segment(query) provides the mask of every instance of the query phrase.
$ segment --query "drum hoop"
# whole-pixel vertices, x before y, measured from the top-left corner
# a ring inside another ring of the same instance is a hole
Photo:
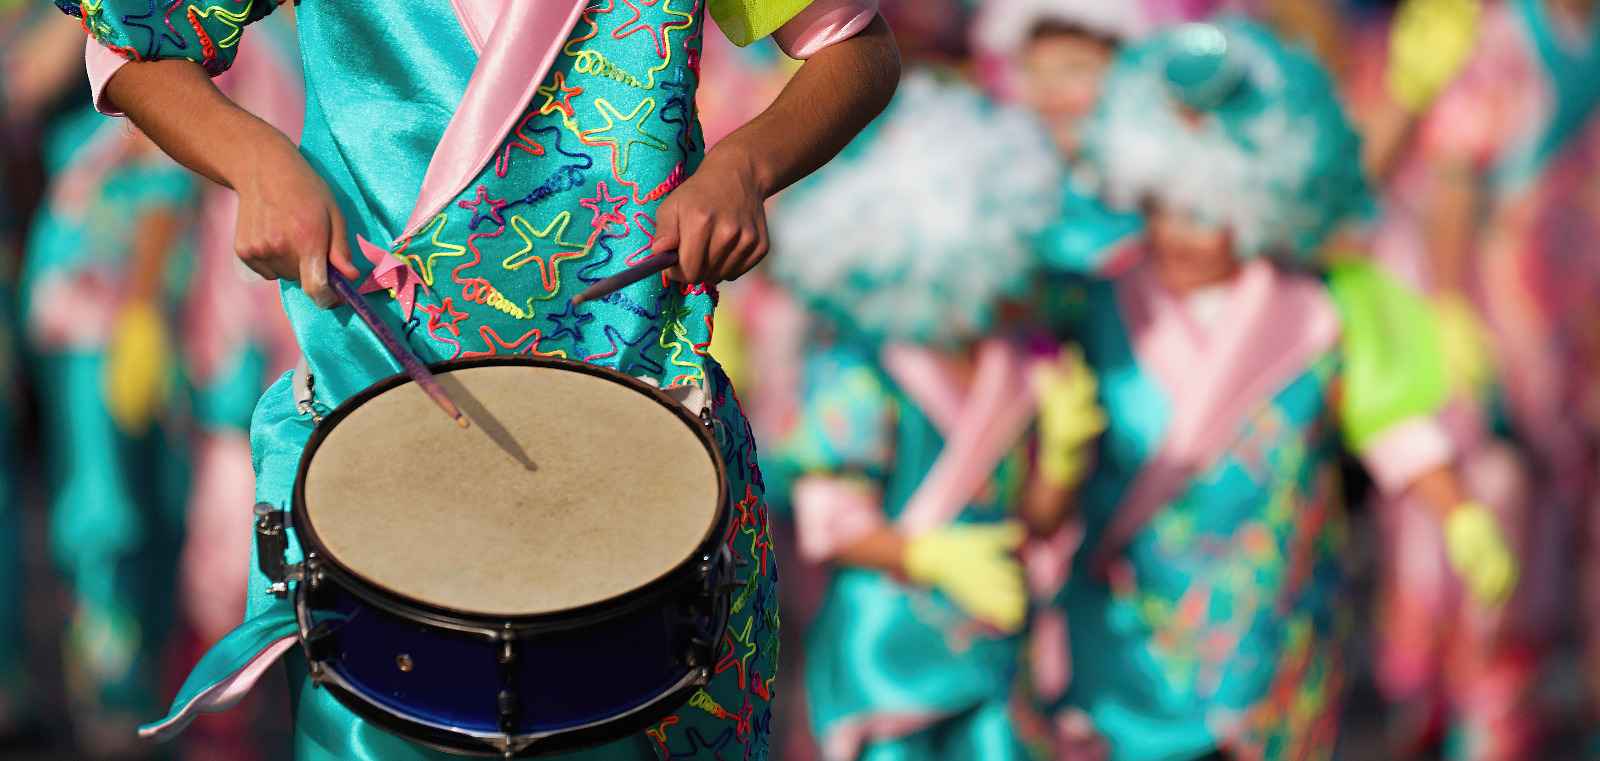
[[[408,740],[439,751],[478,757],[508,758],[497,742],[512,745],[511,757],[532,757],[573,752],[599,746],[647,729],[673,713],[710,680],[709,668],[702,667],[690,671],[684,677],[651,700],[625,713],[586,725],[551,732],[516,735],[472,732],[423,721],[398,713],[371,700],[348,685],[338,673],[327,669],[318,678],[318,686],[328,690],[356,715]]]
[[[427,367],[436,374],[481,367],[522,366],[573,371],[615,382],[653,400],[683,421],[695,434],[712,460],[718,483],[717,513],[706,535],[685,560],[649,583],[614,597],[565,610],[530,615],[496,616],[435,605],[399,594],[345,566],[319,539],[306,507],[304,494],[309,468],[317,450],[337,424],[370,399],[413,381],[401,372],[377,382],[346,399],[316,426],[303,450],[297,470],[291,502],[292,525],[305,557],[338,580],[345,591],[390,613],[457,630],[494,633],[505,628],[568,631],[596,627],[659,604],[682,593],[684,586],[699,579],[701,565],[713,557],[731,527],[730,495],[725,463],[710,429],[679,402],[657,388],[611,368],[561,358],[514,355],[499,355],[432,362]]]

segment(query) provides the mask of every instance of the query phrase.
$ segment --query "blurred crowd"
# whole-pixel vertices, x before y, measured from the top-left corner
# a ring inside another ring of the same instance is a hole
[[[1383,703],[1383,747],[1390,758],[1547,759],[1555,710],[1541,686],[1575,643],[1589,700],[1600,698],[1600,1],[1588,0],[883,0],[906,70],[894,104],[836,160],[771,203],[772,254],[761,269],[722,288],[711,350],[732,378],[757,435],[783,570],[784,660],[773,755],[785,761],[1176,761],[1338,758],[1351,685],[1369,679]],[[0,758],[53,726],[39,683],[61,679],[75,748],[86,758],[267,758],[259,725],[222,718],[174,751],[138,742],[132,728],[159,715],[183,667],[240,621],[245,605],[253,484],[248,428],[256,399],[299,358],[277,291],[234,259],[234,195],[179,168],[126,122],[94,111],[78,22],[35,0],[0,0]],[[743,49],[707,32],[699,108],[708,142],[731,131],[771,102],[796,66],[767,42]],[[294,137],[305,101],[292,13],[272,14],[218,85],[236,102]],[[37,614],[58,620],[60,666],[30,658],[25,631]],[[23,584],[29,541],[46,545],[55,582]],[[48,516],[29,534],[29,510]]]

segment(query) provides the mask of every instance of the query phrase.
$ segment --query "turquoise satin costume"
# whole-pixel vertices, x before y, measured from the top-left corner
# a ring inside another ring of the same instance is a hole
[[[63,198],[61,187],[69,177],[128,139],[118,121],[87,109],[57,122],[43,150],[54,194],[36,215],[30,232],[21,289],[24,324],[47,442],[46,459],[51,495],[50,548],[57,565],[73,587],[76,608],[63,647],[72,699],[92,716],[107,713],[138,720],[157,708],[158,662],[170,620],[177,548],[181,541],[187,485],[187,463],[180,429],[165,415],[141,435],[121,431],[107,410],[103,388],[109,324],[95,324],[97,312],[111,318],[131,249],[132,232],[141,215],[158,211],[184,215],[198,192],[193,176],[161,154],[120,156],[102,171],[87,169],[96,180],[81,198]],[[168,296],[177,296],[193,250],[182,240],[169,256]],[[73,338],[58,338],[63,322],[82,326]],[[171,404],[180,404],[183,396],[174,393]]]
[[[1340,335],[1235,420],[1227,445],[1155,512],[1105,570],[1095,567],[1095,554],[1125,496],[1171,434],[1176,408],[1170,384],[1137,349],[1137,337],[1123,316],[1128,307],[1114,281],[1081,281],[1073,332],[1100,379],[1100,399],[1110,423],[1100,441],[1098,467],[1080,494],[1087,535],[1059,601],[1070,621],[1074,677],[1061,705],[1083,710],[1109,742],[1114,761],[1192,761],[1219,749],[1238,759],[1327,759],[1334,753],[1344,675],[1344,636],[1351,622],[1342,565],[1349,537],[1336,478],[1340,439],[1361,455],[1398,426],[1433,415],[1443,403],[1435,336],[1420,312],[1420,299],[1365,265],[1337,267],[1328,279],[1328,295],[1339,311]]]
[[[1003,636],[976,623],[940,592],[911,584],[882,571],[836,566],[830,576],[823,604],[805,639],[805,684],[813,729],[824,749],[842,744],[859,750],[859,761],[1005,761],[1032,758],[1012,714],[1021,657],[1019,636]],[[945,442],[938,429],[880,365],[871,347],[858,341],[814,349],[806,359],[796,425],[780,444],[772,465],[792,477],[826,476],[861,479],[881,491],[884,518],[894,522],[931,469]],[[1009,518],[1025,487],[1029,465],[1025,447],[1019,445],[999,463],[990,483],[954,520],[963,523],[998,523]],[[916,731],[874,737],[868,726],[906,720]]]
[[[301,151],[331,186],[346,216],[353,251],[358,235],[402,259],[428,287],[415,289],[415,311],[379,294],[368,297],[416,352],[429,360],[511,353],[559,356],[602,364],[664,386],[695,384],[710,392],[712,413],[727,433],[724,454],[739,514],[735,551],[749,563],[750,585],[740,592],[714,682],[684,708],[646,733],[581,757],[766,758],[777,635],[774,570],[753,440],[726,380],[707,353],[714,296],[705,289],[650,279],[599,302],[571,308],[569,297],[647,254],[658,201],[697,167],[705,150],[693,106],[706,4],[692,0],[601,0],[586,10],[522,117],[472,183],[411,239],[392,240],[405,226],[431,155],[467,87],[477,56],[448,0],[381,0],[355,5],[327,0],[304,0],[296,10],[309,96]],[[164,14],[144,0],[60,3],[110,49],[141,59],[188,58],[214,71],[226,68],[245,24],[272,11],[272,2],[207,0],[187,13]],[[283,284],[283,300],[314,377],[318,406],[331,407],[399,368],[347,308],[320,311],[293,282]],[[302,664],[293,664],[298,759],[401,759],[443,757],[366,725],[308,682]],[[295,408],[286,375],[258,404],[251,430],[260,501],[287,508],[296,462],[314,423]],[[184,685],[178,704],[236,669],[264,646],[288,612],[266,596],[254,595],[248,625],[219,644]],[[794,15],[805,3],[745,3],[756,28],[769,30]],[[729,34],[748,42],[750,27]]]

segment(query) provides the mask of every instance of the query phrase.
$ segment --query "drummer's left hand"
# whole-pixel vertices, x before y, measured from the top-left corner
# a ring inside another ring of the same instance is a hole
[[[734,146],[720,146],[724,150],[712,150],[695,174],[664,199],[658,210],[652,252],[659,253],[677,249],[680,263],[667,271],[668,277],[679,282],[713,284],[738,278],[758,264],[767,255],[769,243],[764,205],[765,192],[757,180],[755,164]]]
[[[657,212],[657,227],[651,249],[655,254],[677,249],[680,263],[665,274],[682,283],[711,284],[740,277],[764,259],[769,246],[764,200],[828,162],[889,104],[899,77],[898,49],[887,24],[880,15],[854,36],[817,51],[799,68],[772,105],[741,128],[720,140],[708,153],[696,172],[662,201]]]

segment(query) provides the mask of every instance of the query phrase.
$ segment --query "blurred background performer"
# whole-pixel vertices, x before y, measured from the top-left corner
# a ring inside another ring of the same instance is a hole
[[[21,347],[16,328],[15,287],[27,233],[26,223],[37,202],[38,173],[37,144],[41,129],[84,84],[79,50],[81,34],[72,23],[55,17],[49,9],[24,0],[0,0],[0,747],[22,747],[38,724],[38,670],[27,663],[24,619],[29,606],[38,602],[25,579],[24,505],[17,438],[19,425],[28,416],[22,389]]]
[[[1472,292],[1440,274],[1457,266],[1434,258],[1454,208],[1437,155],[1438,141],[1418,132],[1438,129],[1429,113],[1440,93],[1447,91],[1476,50],[1483,11],[1476,0],[1408,0],[1399,7],[1387,37],[1387,49],[1353,72],[1351,89],[1366,129],[1363,152],[1369,174],[1382,185],[1382,214],[1372,239],[1373,257],[1379,266],[1429,297],[1447,359],[1449,400],[1440,418],[1451,438],[1468,492],[1496,514],[1520,556],[1530,558],[1517,596],[1507,605],[1490,608],[1478,604],[1449,571],[1448,555],[1426,506],[1411,497],[1382,497],[1374,512],[1379,550],[1374,672],[1379,689],[1389,704],[1388,749],[1401,759],[1428,755],[1442,743],[1448,757],[1463,759],[1541,758],[1532,693],[1551,618],[1549,568],[1540,557],[1559,553],[1558,547],[1531,545],[1540,513],[1525,456],[1517,448],[1505,414],[1504,391]]]
[[[1139,3],[1104,3],[1093,0],[990,0],[980,13],[974,37],[982,56],[994,62],[1000,89],[1028,105],[1048,130],[1064,164],[1060,196],[1061,208],[1057,222],[1040,235],[1040,254],[1057,267],[1078,271],[1115,269],[1135,253],[1140,221],[1138,214],[1108,210],[1100,201],[1093,168],[1083,162],[1081,127],[1099,105],[1105,73],[1122,45],[1137,40],[1149,30]]]
[[[1100,201],[1093,168],[1083,158],[1081,128],[1099,105],[1104,78],[1119,49],[1145,35],[1148,26],[1139,3],[1104,3],[1091,0],[990,0],[979,17],[974,41],[1005,84],[1045,125],[1064,164],[1058,215],[1036,238],[1036,251],[1043,264],[1029,293],[1037,321],[1057,327],[1079,306],[1073,301],[1082,291],[1066,273],[1123,269],[1137,259],[1142,221],[1137,213],[1109,209]],[[1030,518],[1060,512],[1092,465],[1077,449],[1104,425],[1092,385],[1074,381],[1072,372],[1041,375],[1040,467],[1028,500]],[[1030,634],[1031,688],[1044,703],[1055,704],[1067,688],[1072,673],[1066,643],[1068,623],[1059,608],[1051,604],[1065,582],[1068,560],[1082,538],[1082,520],[1066,521],[1057,527],[1048,516],[1027,550],[1030,590],[1036,603]],[[1098,748],[1097,738],[1081,715],[1066,714],[1049,724],[1058,741],[1058,758],[1075,759]]]
[[[811,721],[826,761],[1000,761],[1048,752],[1048,736],[1038,734],[1039,722],[1015,715],[1021,639],[1028,605],[1022,566],[1013,554],[1025,538],[1018,518],[1029,475],[1029,431],[1035,412],[1029,347],[1000,324],[1004,302],[1024,295],[1033,266],[1030,239],[1055,212],[1056,162],[1047,136],[1025,112],[989,103],[955,66],[962,59],[964,9],[954,1],[902,0],[883,5],[909,69],[893,104],[836,161],[787,193],[774,213],[773,278],[813,312],[797,417],[768,462],[791,491],[801,555],[832,568],[821,609],[805,640],[805,687]]]
[[[96,38],[87,55],[107,109],[121,108],[169,151],[240,193],[238,252],[260,274],[285,279],[281,294],[315,382],[310,400],[297,405],[291,376],[280,378],[257,406],[251,430],[258,500],[284,510],[314,415],[394,372],[394,360],[334,300],[325,280],[330,265],[362,285],[375,309],[426,360],[524,352],[593,361],[668,388],[727,433],[723,452],[741,521],[739,553],[751,579],[727,634],[746,655],[720,661],[711,685],[657,726],[577,757],[619,759],[680,757],[712,747],[721,755],[766,754],[778,619],[760,476],[748,426],[717,363],[707,355],[716,282],[743,274],[766,254],[763,199],[825,162],[888,101],[898,69],[888,33],[871,0],[718,0],[708,9],[737,44],[774,34],[789,55],[808,59],[770,109],[705,153],[693,106],[705,5],[669,0],[648,4],[452,2],[302,3],[296,18],[307,72],[308,105],[302,153],[280,131],[237,109],[213,89],[207,76],[230,68],[244,25],[268,14],[277,4],[214,2],[158,36],[138,21],[145,5],[114,0],[83,6],[62,0]],[[293,626],[292,605],[253,593],[249,618],[202,658],[166,718],[143,729],[150,737],[171,737],[198,712],[224,710],[228,700],[194,700],[222,682],[244,690],[250,661],[284,652],[276,632]],[[291,669],[300,759],[418,759],[441,756],[367,724],[310,682],[303,664]],[[579,310],[567,302],[589,284],[619,271],[651,250],[679,250],[681,266]],[[554,64],[545,76],[521,43],[564,23],[548,41]],[[402,477],[467,478],[430,472],[423,463]],[[458,153],[467,158],[430,165],[430,158]],[[268,585],[252,570],[252,590]],[[371,46],[351,56],[352,40]]]
[[[182,383],[172,344],[177,299],[193,263],[192,210],[198,191],[194,177],[120,122],[86,107],[52,125],[43,149],[50,180],[45,201],[33,221],[22,281],[22,311],[39,397],[51,499],[50,540],[53,557],[73,589],[73,615],[62,646],[78,742],[90,756],[117,756],[135,753],[134,727],[157,708],[160,651],[172,619],[172,597],[188,475]]]
[[[1600,179],[1600,12],[1593,0],[1510,0],[1485,7],[1479,42],[1470,63],[1434,105],[1418,134],[1429,213],[1421,232],[1441,305],[1454,313],[1463,354],[1501,377],[1509,426],[1531,459],[1537,509],[1532,511],[1529,598],[1520,626],[1554,637],[1559,616],[1571,608],[1571,569],[1577,566],[1587,663],[1584,673],[1592,695],[1600,694],[1600,522],[1600,470],[1600,315]]]
[[[1340,559],[1348,542],[1336,483],[1337,432],[1362,456],[1382,488],[1394,493],[1413,491],[1436,509],[1454,567],[1485,602],[1500,602],[1515,583],[1516,563],[1492,514],[1466,499],[1450,466],[1450,444],[1433,418],[1444,398],[1442,359],[1423,304],[1393,280],[1361,264],[1336,267],[1324,281],[1299,272],[1331,231],[1368,206],[1353,136],[1318,65],[1249,21],[1229,20],[1174,29],[1126,51],[1112,70],[1101,109],[1085,130],[1085,155],[1102,173],[1111,202],[1144,208],[1148,241],[1143,260],[1123,276],[1083,284],[1076,335],[1101,381],[1100,400],[1110,419],[1094,474],[1079,495],[1088,530],[1061,601],[1071,624],[1074,675],[1061,709],[1086,713],[1115,761],[1326,759],[1334,755],[1344,677],[1342,639],[1350,624]]]

